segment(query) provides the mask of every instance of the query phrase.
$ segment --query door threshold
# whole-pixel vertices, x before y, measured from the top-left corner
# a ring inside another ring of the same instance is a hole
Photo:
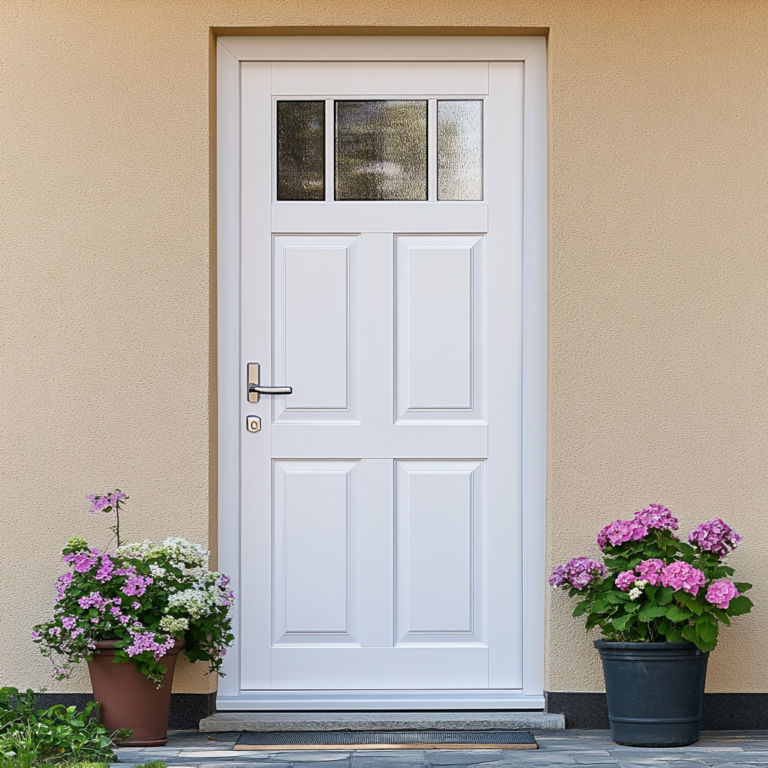
[[[505,711],[448,711],[386,712],[219,712],[200,721],[200,732],[228,732],[247,731],[262,732],[285,731],[342,731],[405,730],[429,729],[440,730],[514,730],[523,729],[546,730],[560,730],[565,728],[564,715],[546,713],[542,711]]]

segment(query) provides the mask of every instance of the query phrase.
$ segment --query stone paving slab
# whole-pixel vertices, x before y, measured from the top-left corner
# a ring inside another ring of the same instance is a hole
[[[331,768],[487,768],[531,768],[576,766],[582,768],[590,766],[626,768],[768,768],[768,731],[703,733],[701,740],[694,745],[679,748],[647,749],[620,746],[611,741],[609,731],[533,731],[539,745],[539,750],[383,750],[379,749],[329,750],[235,751],[233,747],[239,733],[170,732],[168,746],[160,748],[124,748],[116,750],[119,762],[116,768],[160,760],[173,768],[251,768],[257,764],[270,768],[320,768],[324,764]]]

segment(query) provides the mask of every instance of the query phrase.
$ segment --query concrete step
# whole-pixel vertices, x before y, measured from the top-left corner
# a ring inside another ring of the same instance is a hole
[[[219,712],[200,721],[200,731],[209,733],[243,731],[345,731],[368,730],[411,730],[416,729],[467,730],[514,729],[556,730],[565,729],[564,715],[532,711],[496,711],[444,712]]]

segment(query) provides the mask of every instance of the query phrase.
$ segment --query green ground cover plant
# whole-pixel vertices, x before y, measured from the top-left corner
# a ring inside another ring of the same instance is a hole
[[[79,712],[75,706],[56,705],[47,709],[38,709],[36,694],[32,691],[21,692],[11,687],[0,688],[0,768],[31,768],[44,765],[64,765],[72,768],[76,765],[100,765],[118,760],[112,748],[114,738],[128,738],[129,732],[110,733],[98,721],[98,703],[92,702]]]

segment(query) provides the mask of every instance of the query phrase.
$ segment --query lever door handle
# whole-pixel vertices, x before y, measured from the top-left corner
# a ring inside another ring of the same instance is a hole
[[[248,363],[247,368],[247,384],[248,402],[253,403],[259,402],[260,395],[287,395],[292,394],[292,387],[288,386],[262,386],[260,383],[260,363]]]

